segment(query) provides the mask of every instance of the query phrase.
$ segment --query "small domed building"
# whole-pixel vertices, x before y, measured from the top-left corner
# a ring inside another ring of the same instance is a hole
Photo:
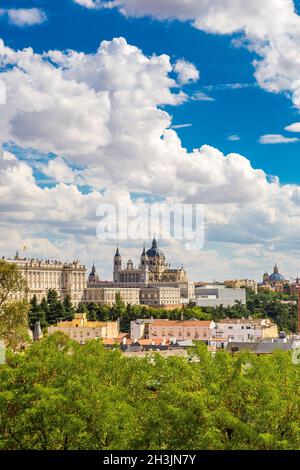
[[[273,272],[270,276],[267,272],[264,273],[263,278],[262,286],[272,286],[270,287],[282,286],[288,282],[283,275],[279,273],[279,269],[276,263],[273,270]]]
[[[273,285],[277,283],[285,283],[286,281],[286,280],[283,275],[279,273],[279,268],[278,270],[277,264],[275,264],[273,272],[269,277],[269,281],[271,285]]]

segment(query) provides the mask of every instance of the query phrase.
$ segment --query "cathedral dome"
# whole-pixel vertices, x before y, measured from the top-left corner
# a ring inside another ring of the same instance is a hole
[[[146,251],[147,256],[151,258],[156,257],[164,257],[164,255],[162,251],[158,249],[157,244],[157,242],[155,238],[154,238],[152,242],[152,245],[150,249]]]
[[[284,276],[280,274],[278,269],[277,265],[275,265],[273,274],[270,275],[269,280],[271,282],[284,282],[285,280]]]
[[[285,281],[285,280],[284,276],[279,273],[277,274],[272,273],[274,274],[270,275],[269,280],[273,282],[278,282]]]

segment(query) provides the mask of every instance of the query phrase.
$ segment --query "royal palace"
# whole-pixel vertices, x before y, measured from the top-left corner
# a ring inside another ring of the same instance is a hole
[[[145,245],[142,251],[139,265],[135,267],[132,260],[128,260],[125,266],[122,265],[122,259],[118,246],[113,259],[113,281],[104,281],[99,278],[94,263],[87,280],[86,277],[86,267],[77,260],[70,263],[65,263],[53,260],[43,260],[20,257],[17,251],[15,258],[6,260],[16,264],[27,282],[28,286],[27,300],[29,300],[35,295],[40,302],[46,296],[49,289],[55,289],[63,301],[67,296],[75,306],[81,303],[95,303],[113,305],[115,301],[116,293],[120,294],[125,304],[140,304],[156,306],[174,306],[181,305],[184,300],[195,297],[194,283],[189,281],[185,270],[182,266],[178,268],[171,268],[167,262],[164,254],[158,247],[157,240],[153,239],[151,247],[146,251]]]

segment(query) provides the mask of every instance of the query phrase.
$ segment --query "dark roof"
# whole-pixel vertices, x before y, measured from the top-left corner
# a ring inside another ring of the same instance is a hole
[[[130,344],[127,350],[130,352],[132,351],[133,352],[138,351],[138,352],[142,351],[143,347],[137,342],[135,343]]]
[[[164,257],[164,255],[162,251],[158,249],[157,242],[155,238],[154,238],[152,242],[152,246],[151,247],[146,253],[148,257]]]
[[[273,282],[278,282],[285,281],[285,280],[284,276],[279,273],[274,273],[269,276],[269,280]]]
[[[269,276],[269,280],[272,282],[280,282],[285,281],[285,280],[284,276],[279,273],[279,270],[277,264],[275,264],[273,272],[274,273]]]
[[[275,351],[276,350],[288,351],[292,350],[292,344],[290,343],[272,342],[274,343],[260,343],[260,344],[257,351],[259,353],[270,353]]]
[[[292,350],[292,343],[274,342],[229,342],[226,348],[227,351],[234,352],[248,351],[257,354],[269,354],[277,350],[288,351]]]
[[[89,276],[95,275],[96,274],[96,270],[94,262],[93,263],[90,275]]]

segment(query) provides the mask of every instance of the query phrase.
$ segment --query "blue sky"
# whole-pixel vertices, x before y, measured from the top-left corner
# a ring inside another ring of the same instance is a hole
[[[264,169],[267,174],[279,176],[282,183],[300,183],[300,172],[295,170],[300,152],[300,143],[272,145],[261,145],[258,140],[262,134],[281,134],[285,126],[299,119],[299,110],[294,108],[289,98],[281,94],[273,94],[260,89],[255,83],[253,75],[254,69],[251,63],[256,55],[243,48],[232,47],[232,36],[210,35],[192,28],[190,24],[177,21],[162,22],[147,18],[126,18],[115,10],[88,10],[75,4],[70,0],[2,1],[3,8],[22,8],[41,7],[46,12],[48,19],[45,23],[31,27],[17,28],[2,18],[1,24],[1,36],[7,45],[15,49],[31,47],[38,53],[52,49],[72,49],[89,53],[94,52],[102,40],[122,36],[131,44],[138,46],[147,55],[167,53],[173,60],[183,58],[195,64],[201,75],[200,81],[185,88],[191,94],[201,89],[216,101],[190,101],[180,106],[166,108],[173,117],[173,124],[192,124],[192,126],[177,130],[183,145],[190,150],[205,143],[215,146],[225,153],[234,152],[240,153],[250,159],[254,167]],[[250,86],[240,89],[222,89],[221,85],[242,83]],[[230,135],[239,135],[240,141],[227,140]],[[206,87],[217,87],[210,91]],[[287,133],[291,138],[296,136]]]
[[[69,258],[76,255],[88,264],[102,252],[102,271],[108,277],[111,270],[110,249],[105,250],[95,238],[95,207],[107,190],[130,194],[132,202],[141,196],[147,202],[178,196],[179,200],[205,203],[208,209],[205,246],[200,254],[183,253],[179,247],[164,243],[172,261],[187,264],[195,279],[217,279],[221,268],[223,277],[245,277],[258,278],[277,261],[287,273],[297,275],[300,237],[300,174],[298,167],[300,132],[288,132],[284,127],[299,122],[300,96],[298,57],[300,42],[299,17],[292,7],[292,0],[266,0],[265,6],[258,0],[235,2],[231,0],[190,1],[188,20],[183,19],[182,0],[122,1],[127,14],[123,15],[117,8],[109,9],[83,8],[78,2],[92,4],[91,0],[14,0],[0,2],[0,36],[12,55],[2,70],[8,89],[8,107],[1,109],[0,136],[4,149],[15,155],[17,161],[5,159],[2,185],[7,188],[7,201],[2,197],[3,227],[0,221],[0,248],[6,254],[13,246],[28,245],[33,255]],[[66,54],[54,65],[48,84],[43,54],[50,50],[55,52],[71,50],[82,52],[90,67],[85,76],[78,63],[70,65],[70,75],[65,72]],[[103,40],[109,41],[106,52],[110,58],[112,87],[98,72],[96,65],[101,61],[95,52]],[[181,59],[194,65],[201,78],[181,85],[174,66]],[[136,90],[129,88],[133,65],[128,58],[130,54],[136,61],[150,59],[144,71],[146,87],[139,83]],[[40,8],[42,18],[29,26],[17,24],[12,9],[27,9]],[[127,115],[119,104],[114,108],[113,92],[128,93],[127,112],[134,131],[127,124]],[[286,137],[296,142],[262,145],[260,138],[267,135]],[[167,73],[162,59],[158,68],[152,56],[169,56],[173,68]],[[15,51],[31,47],[37,57],[15,56]],[[125,254],[136,258],[134,242],[124,247]],[[99,89],[110,94],[109,107],[104,98],[95,95]],[[174,98],[180,90],[187,98],[179,105]],[[155,67],[159,81],[157,101],[151,90],[156,88]],[[12,245],[6,245],[5,235],[8,223]],[[110,42],[119,37],[126,38],[127,44]],[[168,134],[168,117],[172,119],[173,134]],[[142,94],[141,104],[135,102],[135,92]],[[174,80],[171,89],[165,80],[168,75]],[[232,152],[243,157],[223,158]],[[24,70],[24,82],[29,88],[24,87],[19,75]],[[119,69],[116,56],[125,61]],[[152,12],[151,18],[144,13],[148,6]],[[74,109],[70,108],[68,99],[74,100]],[[174,144],[176,133],[182,143]],[[59,96],[56,107],[50,101]],[[195,154],[191,151],[209,145]],[[17,194],[19,205],[11,200]],[[60,80],[55,73],[55,67],[60,71]],[[139,55],[130,46],[140,48]],[[9,73],[12,63],[16,73]],[[74,92],[72,79],[78,86]],[[139,178],[142,185],[134,185]],[[299,10],[299,0],[294,5]]]

